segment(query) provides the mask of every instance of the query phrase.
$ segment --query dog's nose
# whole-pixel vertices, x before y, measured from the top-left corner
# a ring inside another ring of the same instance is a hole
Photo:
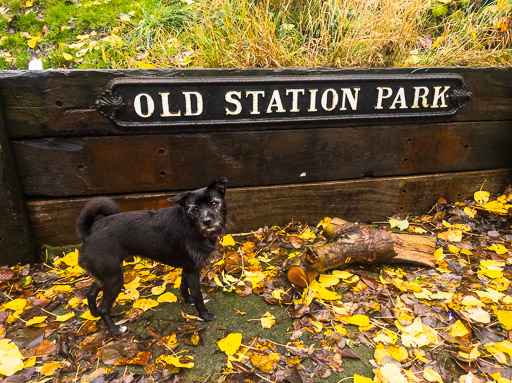
[[[203,218],[203,223],[205,226],[209,226],[212,222],[212,219],[210,218],[205,218],[204,220]]]

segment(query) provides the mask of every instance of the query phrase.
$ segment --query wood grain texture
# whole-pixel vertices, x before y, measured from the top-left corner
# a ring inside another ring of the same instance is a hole
[[[0,104],[0,265],[14,265],[19,263],[23,264],[35,261],[36,257],[36,248],[27,211],[20,181],[17,173],[15,160],[11,150],[5,127],[3,123],[2,109]]]
[[[394,213],[399,213],[404,217],[408,214],[417,214],[428,211],[441,196],[453,202],[471,198],[475,190],[479,190],[485,180],[485,189],[495,193],[503,192],[510,169],[497,169],[495,170],[436,174],[418,176],[396,177],[262,187],[228,188],[227,196],[229,225],[228,232],[247,232],[265,225],[285,225],[291,221],[315,224],[326,216],[337,217],[356,222],[367,222],[384,220]],[[89,197],[28,201],[28,207],[38,244],[65,245],[79,242],[75,232],[75,220],[83,206]],[[122,211],[128,211],[142,209],[155,209],[171,205],[167,199],[176,193],[154,193],[152,194],[140,194],[118,195],[113,197]]]
[[[274,185],[391,176],[489,169],[507,167],[512,163],[512,125],[508,122],[487,122],[483,123],[464,123],[347,128],[307,129],[226,133],[180,134],[39,139],[13,142],[25,194],[36,196],[71,196],[136,192],[149,192],[197,188],[219,176],[226,176],[233,187]]]
[[[259,69],[245,70],[223,69],[115,70],[97,70],[49,71],[34,73],[26,71],[0,71],[0,95],[6,105],[5,114],[10,136],[18,138],[25,137],[41,137],[121,134],[139,134],[177,132],[191,132],[191,127],[161,128],[118,128],[94,108],[95,101],[107,88],[110,81],[121,78],[129,78],[138,79],[160,77],[167,78],[197,78],[203,76],[242,76],[246,77],[304,75],[357,74],[457,73],[463,76],[466,84],[473,94],[472,99],[455,116],[430,121],[434,122],[461,121],[485,121],[512,120],[512,67],[503,68],[396,68],[374,69]],[[253,126],[209,126],[193,127],[194,132],[256,130],[283,128],[287,129],[295,126],[289,125],[262,124]],[[320,126],[354,126],[382,124],[382,120],[356,123],[352,122],[324,123]],[[319,127],[318,123],[310,123],[300,126]],[[391,123],[402,123],[403,121],[396,120]]]

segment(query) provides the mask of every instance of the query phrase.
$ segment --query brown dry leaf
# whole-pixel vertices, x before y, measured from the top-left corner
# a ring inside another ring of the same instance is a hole
[[[139,365],[143,366],[147,364],[150,360],[152,355],[152,351],[142,351],[137,353],[134,357],[130,359],[126,358],[121,358],[117,360],[113,363],[115,366],[126,365]]]

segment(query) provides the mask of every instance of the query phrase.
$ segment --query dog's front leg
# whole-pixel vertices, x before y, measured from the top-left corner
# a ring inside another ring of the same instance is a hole
[[[212,321],[216,319],[216,315],[208,311],[205,306],[202,295],[199,280],[199,271],[187,271],[183,270],[182,274],[182,278],[186,278],[186,282],[190,291],[194,305],[198,311],[201,318],[206,321]],[[182,285],[183,287],[183,280]]]

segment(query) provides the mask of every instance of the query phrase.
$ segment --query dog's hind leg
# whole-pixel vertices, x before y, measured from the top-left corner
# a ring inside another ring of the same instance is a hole
[[[103,292],[103,296],[100,304],[98,308],[98,312],[104,321],[110,333],[115,337],[126,331],[126,327],[114,325],[111,315],[111,311],[113,304],[121,290],[123,285],[123,273],[121,268],[111,274],[108,279],[104,280],[102,288]]]
[[[91,285],[87,291],[86,295],[88,302],[89,309],[92,316],[99,317],[100,315],[98,311],[96,300],[98,295],[101,290],[101,289],[100,285],[96,282],[92,282],[94,283]]]
[[[182,273],[182,277],[180,287],[180,291],[183,298],[185,302],[189,304],[193,304],[195,302],[194,301],[189,292],[189,287],[186,276]]]
[[[207,322],[212,321],[216,319],[216,315],[208,311],[205,306],[202,295],[200,287],[199,278],[199,271],[187,271],[183,270],[182,274],[182,278],[186,278],[192,299],[195,306],[198,311],[201,318]]]

